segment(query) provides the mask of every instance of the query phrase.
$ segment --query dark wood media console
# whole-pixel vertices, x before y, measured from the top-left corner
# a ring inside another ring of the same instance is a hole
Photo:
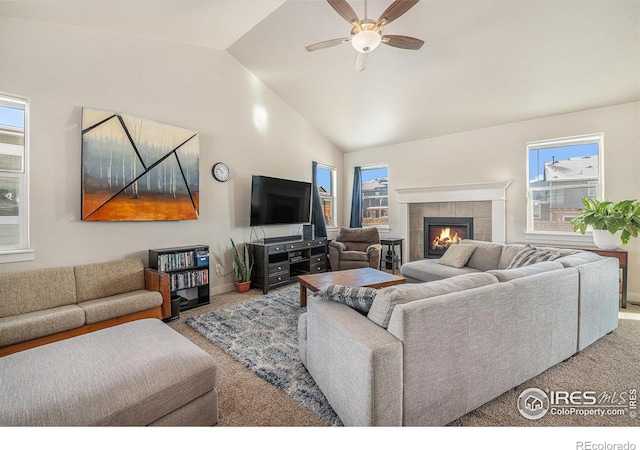
[[[252,273],[252,287],[260,287],[265,295],[270,288],[277,287],[297,281],[297,276],[301,275],[325,272],[327,268],[327,248],[328,242],[327,238],[317,238],[271,243],[248,243],[254,262]]]

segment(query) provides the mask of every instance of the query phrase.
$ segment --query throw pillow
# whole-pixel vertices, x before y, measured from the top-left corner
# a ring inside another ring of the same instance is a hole
[[[325,299],[342,303],[350,307],[363,314],[367,314],[369,311],[378,291],[374,288],[350,286],[338,285],[332,285],[320,291],[316,294]]]
[[[551,261],[559,258],[563,256],[561,253],[553,251],[539,249],[527,244],[514,258],[507,268],[510,269],[522,267],[544,261]]]
[[[476,245],[463,245],[451,244],[446,250],[442,257],[438,261],[438,263],[453,267],[460,268],[464,266],[469,260],[473,253],[476,249]]]

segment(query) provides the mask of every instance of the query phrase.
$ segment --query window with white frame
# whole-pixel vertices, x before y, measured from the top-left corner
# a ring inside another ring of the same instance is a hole
[[[27,250],[29,245],[28,232],[28,207],[27,203],[28,195],[28,168],[27,162],[28,140],[27,130],[28,104],[26,99],[0,94],[0,253]]]
[[[388,190],[389,176],[387,163],[373,166],[365,166],[361,167],[362,213],[362,226],[389,226],[388,201]]]
[[[336,168],[331,166],[318,163],[316,170],[316,178],[318,185],[319,195],[326,227],[336,226],[336,218],[337,202],[336,189]]]
[[[538,233],[573,233],[572,219],[578,215],[583,208],[582,198],[586,197],[602,199],[602,156],[603,134],[593,134],[582,136],[532,142],[527,145],[527,174],[528,178],[527,197],[527,231]]]

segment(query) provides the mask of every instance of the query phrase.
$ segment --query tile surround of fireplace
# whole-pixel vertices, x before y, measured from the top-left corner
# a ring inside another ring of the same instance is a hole
[[[399,228],[405,231],[405,251],[410,261],[424,259],[424,234],[423,221],[424,217],[474,217],[474,239],[497,242],[505,242],[506,236],[506,190],[512,181],[497,181],[441,186],[410,188],[400,188],[395,190],[398,195],[399,215]]]
[[[409,260],[412,261],[422,259],[426,257],[425,234],[424,222],[426,218],[438,219],[447,218],[471,218],[473,226],[473,239],[491,241],[492,239],[492,210],[490,201],[480,201],[478,202],[443,202],[421,203],[413,203],[409,205]],[[443,252],[438,255],[436,254],[429,257],[439,257]]]

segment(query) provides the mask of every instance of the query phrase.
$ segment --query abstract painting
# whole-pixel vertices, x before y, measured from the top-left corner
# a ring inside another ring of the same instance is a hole
[[[82,210],[81,217],[83,221],[148,221],[171,220],[197,220],[199,212],[199,137],[197,132],[130,115],[95,109],[83,108],[82,121]]]

